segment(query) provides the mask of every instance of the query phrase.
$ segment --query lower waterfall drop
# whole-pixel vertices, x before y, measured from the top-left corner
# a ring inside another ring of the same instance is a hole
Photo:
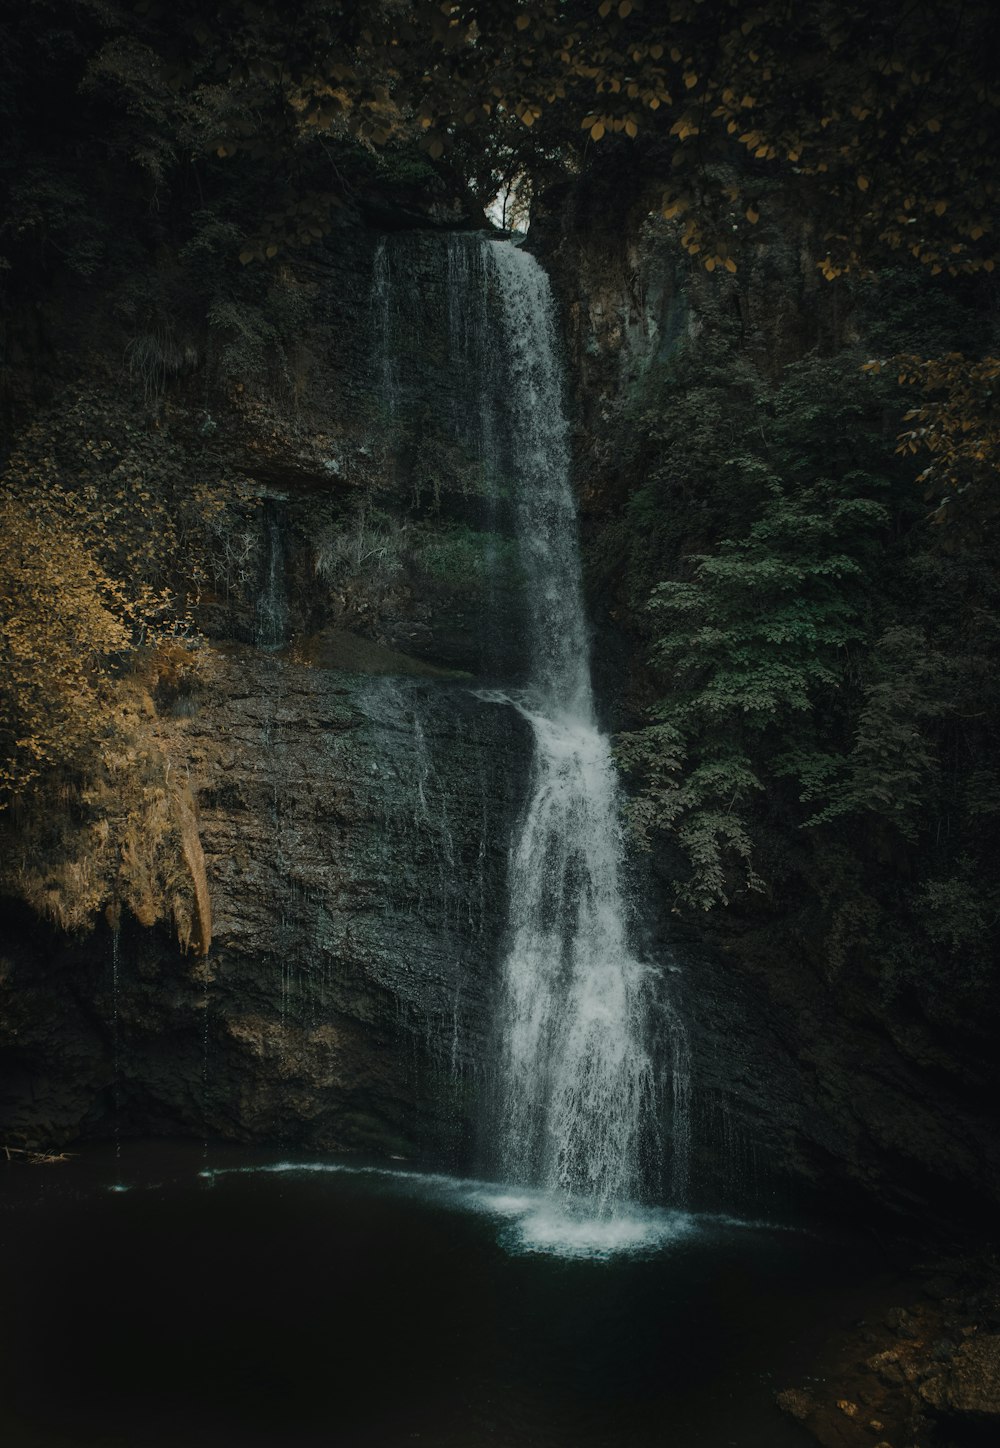
[[[644,1195],[660,1155],[658,1086],[651,1041],[655,971],[632,953],[622,878],[624,846],[618,785],[608,741],[597,726],[592,689],[575,502],[570,483],[568,426],[563,406],[554,303],[546,273],[531,255],[507,242],[482,242],[501,312],[501,373],[519,554],[526,584],[529,664],[526,689],[517,704],[534,731],[531,793],[511,851],[508,939],[501,1003],[500,1166],[507,1181],[540,1187],[602,1218]],[[674,1136],[686,1141],[686,1090],[676,1086],[686,1053],[676,1017],[668,1012],[673,1079]],[[679,1152],[674,1151],[673,1188],[678,1189]]]

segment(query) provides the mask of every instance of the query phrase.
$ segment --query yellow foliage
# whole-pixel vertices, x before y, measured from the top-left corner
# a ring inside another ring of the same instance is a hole
[[[193,799],[184,779],[172,767],[169,728],[157,718],[152,699],[140,680],[131,675],[109,684],[105,696],[105,736],[88,757],[87,768],[75,777],[50,770],[38,779],[29,800],[17,795],[0,821],[0,888],[19,896],[39,914],[66,930],[87,931],[102,910],[114,924],[125,907],[143,926],[162,921],[173,926],[183,949],[204,955],[211,943],[211,909]]]
[[[87,928],[99,911],[129,908],[140,922],[170,921],[185,947],[203,953],[211,937],[211,914],[192,801],[172,775],[155,701],[170,702],[197,682],[203,654],[174,634],[210,567],[213,522],[222,506],[221,489],[186,479],[156,436],[131,418],[125,408],[83,398],[28,428],[10,455],[0,491],[0,885],[67,930]]]
[[[0,802],[54,766],[81,766],[107,726],[106,715],[112,671],[131,646],[128,612],[120,586],[105,574],[94,558],[58,517],[44,511],[34,512],[12,496],[0,501]]]
[[[570,36],[552,2],[531,8],[536,43],[508,65],[511,23],[507,12],[471,3],[462,13],[467,26],[460,80],[437,68],[441,80],[431,96],[421,82],[421,103],[433,110],[443,134],[453,135],[474,109],[478,66],[504,108],[561,88],[562,102],[546,120],[550,127],[578,125],[595,140],[616,132],[639,136],[640,123],[623,109],[638,97],[651,110],[668,107],[666,132],[694,154],[681,157],[687,204],[701,215],[698,247],[711,255],[731,228],[713,195],[712,164],[731,158],[734,137],[762,175],[793,181],[820,220],[820,238],[830,253],[822,274],[830,279],[868,267],[876,250],[906,250],[932,273],[946,265],[957,274],[992,270],[995,262],[989,235],[997,119],[989,92],[966,81],[970,67],[979,76],[992,32],[991,7],[977,0],[964,12],[963,45],[955,47],[938,12],[898,14],[892,58],[854,35],[848,44],[838,15],[764,4],[748,17],[740,5],[723,13],[689,0],[668,12],[604,0],[590,15],[575,16]],[[896,222],[904,198],[916,193],[909,235]],[[605,97],[606,114],[590,116],[595,90]],[[703,104],[693,117],[684,102],[697,89]],[[933,72],[923,63],[927,53],[941,54],[942,62]]]
[[[899,435],[897,451],[906,454],[929,453],[932,457],[917,480],[931,487],[959,491],[985,480],[995,484],[1000,466],[1000,415],[997,393],[1000,382],[1000,358],[989,356],[975,361],[955,352],[928,358],[905,354],[899,355],[884,363],[868,364],[868,371],[878,371],[883,365],[895,370],[902,385],[919,389],[920,400],[902,419],[911,425]]]

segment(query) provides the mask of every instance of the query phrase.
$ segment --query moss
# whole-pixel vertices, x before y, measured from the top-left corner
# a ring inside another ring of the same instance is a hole
[[[483,531],[461,524],[451,524],[432,529],[425,527],[412,551],[412,561],[419,574],[432,583],[460,591],[474,593],[484,589],[492,578],[502,577],[509,581],[518,567],[519,551],[514,541],[492,532]]]
[[[471,677],[462,671],[441,668],[346,630],[328,628],[297,641],[290,653],[293,661],[313,667],[342,671],[355,674],[410,676],[446,679],[458,679]]]

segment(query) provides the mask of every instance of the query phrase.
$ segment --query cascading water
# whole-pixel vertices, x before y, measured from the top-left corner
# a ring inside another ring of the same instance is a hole
[[[531,255],[509,241],[454,235],[447,242],[447,344],[449,389],[437,407],[481,483],[481,514],[506,607],[491,609],[483,639],[483,668],[496,679],[517,677],[517,687],[478,692],[480,698],[516,707],[532,729],[533,756],[526,804],[514,829],[509,858],[507,929],[497,1000],[498,1083],[494,1098],[493,1156],[500,1177],[513,1187],[529,1189],[533,1214],[542,1199],[549,1217],[534,1234],[566,1231],[567,1215],[603,1224],[604,1235],[626,1225],[626,1204],[659,1193],[662,1152],[658,1122],[665,1105],[670,1114],[670,1183],[675,1204],[681,1204],[686,1173],[687,1051],[682,1025],[666,999],[660,972],[641,961],[631,945],[619,789],[608,740],[599,730],[594,703],[555,307],[546,272]],[[400,368],[400,346],[434,321],[420,287],[400,283],[426,262],[419,243],[401,238],[378,248],[373,275],[372,323],[382,401],[393,424],[404,426],[420,400],[420,370]]]
[[[527,686],[519,706],[534,730],[534,759],[530,798],[511,853],[509,935],[502,990],[501,1159],[505,1177],[584,1198],[588,1209],[603,1213],[642,1192],[650,1157],[658,1155],[657,1098],[649,1015],[653,972],[630,950],[622,875],[623,846],[618,788],[608,742],[597,727],[591,683],[575,506],[569,478],[568,427],[563,408],[553,300],[546,274],[534,258],[509,242],[486,244],[500,305],[516,530],[528,597],[529,660]]]

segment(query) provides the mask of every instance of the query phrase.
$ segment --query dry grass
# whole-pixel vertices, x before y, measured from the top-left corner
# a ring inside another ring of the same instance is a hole
[[[175,929],[182,949],[203,956],[211,944],[211,907],[198,829],[196,804],[185,776],[177,769],[162,738],[155,737],[158,714],[153,695],[172,705],[178,687],[190,686],[190,656],[180,657],[169,645],[160,658],[146,657],[139,672],[119,681],[107,738],[99,752],[97,763],[84,780],[51,779],[3,822],[5,838],[0,859],[0,885],[23,900],[38,914],[67,931],[88,931],[101,913],[114,925],[125,908],[145,927],[164,921]]]

